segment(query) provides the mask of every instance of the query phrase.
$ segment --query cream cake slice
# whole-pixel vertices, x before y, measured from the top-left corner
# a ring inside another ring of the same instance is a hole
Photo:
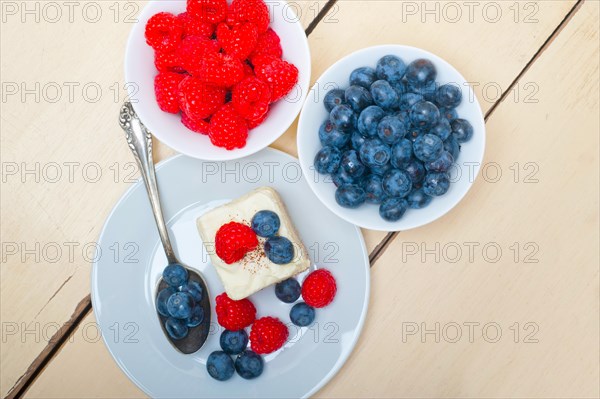
[[[269,187],[260,187],[248,193],[237,199],[208,211],[197,219],[197,226],[205,248],[221,280],[227,294],[231,299],[238,300],[245,298],[262,289],[291,277],[307,269],[310,265],[310,260],[306,249],[298,235],[279,195],[275,190]],[[265,254],[263,247],[266,238],[258,237],[259,245],[255,250],[246,254],[242,260],[228,264],[217,256],[214,245],[216,233],[222,225],[231,222],[243,223],[249,226],[254,215],[260,210],[269,210],[275,212],[279,217],[281,223],[278,234],[289,239],[294,247],[294,257],[290,263],[284,264],[276,264],[270,261]]]

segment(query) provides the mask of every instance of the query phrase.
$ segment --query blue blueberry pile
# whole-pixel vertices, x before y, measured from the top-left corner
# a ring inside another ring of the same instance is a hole
[[[293,278],[289,278],[275,285],[275,293],[278,299],[285,303],[293,303],[297,301],[301,294],[301,287],[298,281]],[[315,309],[304,302],[298,302],[290,309],[290,319],[294,325],[301,327],[309,326],[314,320],[316,315],[315,313]]]
[[[189,276],[186,269],[182,266],[178,264],[171,264],[166,267],[163,272],[163,279],[169,286],[160,291],[157,296],[157,310],[160,315],[166,317],[165,324],[165,329],[170,337],[175,340],[179,340],[184,338],[188,335],[189,329],[200,325],[204,318],[204,310],[200,303],[203,296],[203,290],[199,283],[187,280]]]
[[[217,380],[222,381],[228,380],[236,371],[243,379],[252,379],[256,378],[262,374],[264,366],[263,360],[261,356],[252,351],[247,349],[249,338],[245,330],[233,331],[225,330],[221,335],[220,340],[220,344],[222,351],[214,351],[208,357],[206,366],[208,372],[211,377]],[[235,360],[231,357],[234,356]]]
[[[419,59],[407,65],[397,56],[387,55],[378,60],[376,68],[362,67],[351,72],[348,88],[329,90],[324,99],[324,105],[330,116],[321,126],[318,133],[322,147],[315,157],[314,162],[315,169],[321,174],[330,175],[337,188],[335,198],[339,205],[348,208],[357,208],[366,203],[379,204],[379,214],[386,221],[398,221],[408,208],[417,209],[424,208],[436,197],[446,193],[450,185],[449,169],[459,156],[460,144],[469,141],[473,135],[473,127],[467,120],[458,118],[456,108],[462,101],[462,91],[457,85],[447,84],[440,86],[436,84],[437,71],[432,62],[425,59]]]
[[[292,243],[288,238],[277,235],[281,224],[278,216],[275,212],[268,210],[261,210],[254,215],[251,222],[251,227],[258,236],[266,238],[264,245],[264,251],[270,261],[276,264],[286,264],[291,262],[294,257],[294,247]]]

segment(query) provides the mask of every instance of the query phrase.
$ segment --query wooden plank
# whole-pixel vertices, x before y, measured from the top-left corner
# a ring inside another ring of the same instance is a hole
[[[496,175],[489,169],[485,179],[480,175],[472,191],[458,207],[439,221],[414,231],[402,232],[381,257],[372,273],[372,305],[363,336],[348,364],[334,380],[319,393],[319,397],[599,397],[598,211],[599,139],[598,27],[599,7],[597,2],[586,2],[570,22],[522,78],[539,84],[538,103],[504,101],[488,121],[488,140],[485,163],[497,162],[503,175],[495,184]],[[516,178],[510,166],[519,161],[520,175]],[[473,326],[472,343],[469,338],[469,325]],[[469,245],[474,248],[473,257],[469,255]],[[497,261],[496,248],[503,253]]]
[[[4,396],[30,373],[39,354],[49,350],[50,340],[71,318],[78,303],[89,294],[90,262],[94,255],[95,242],[105,219],[116,201],[137,176],[131,154],[124,144],[122,133],[116,122],[118,111],[125,98],[122,70],[125,43],[134,18],[144,5],[143,1],[113,2],[53,3],[31,2],[2,2],[2,29],[0,40],[2,51],[1,156],[2,164],[1,211],[2,262],[0,287],[1,291],[2,347],[0,351],[0,394]],[[324,7],[327,1],[301,0],[289,3],[298,13],[304,27],[308,26]],[[156,161],[174,154],[172,150],[157,144]],[[112,256],[121,244],[117,248],[101,248],[104,256]]]
[[[395,27],[392,33],[379,27],[388,25],[398,13],[387,12],[382,2],[371,1],[368,8],[361,2],[344,2],[333,11],[338,21],[336,26],[327,26],[325,21],[318,25],[310,39],[313,56],[313,69],[315,78],[337,58],[357,48],[372,44],[400,40],[431,49],[462,69],[468,70],[467,76],[483,82],[488,77],[500,77],[504,88],[508,86],[566,15],[572,4],[539,2],[538,24],[505,24],[501,29],[490,23],[479,23],[477,31],[464,21],[462,26],[436,26],[436,36],[447,39],[433,48],[433,39],[424,36],[425,28],[415,21]],[[356,351],[338,376],[318,395],[324,397],[433,396],[427,385],[436,386],[437,380],[430,380],[441,369],[429,353],[426,359],[419,359],[420,353],[410,355],[411,365],[401,359],[407,359],[404,346],[396,346],[398,329],[402,321],[427,321],[416,306],[414,311],[419,317],[405,318],[406,307],[402,306],[403,293],[398,290],[402,281],[387,271],[399,269],[398,254],[384,252],[374,270],[371,311],[364,334]],[[102,343],[91,343],[75,339],[73,343],[67,344],[27,393],[31,397],[139,397],[141,394],[119,371]],[[541,83],[546,78],[546,86],[555,84],[553,68],[561,68],[566,49],[563,38],[555,44],[563,51],[548,59],[550,52],[544,54],[544,67],[532,69],[526,78]],[[496,133],[490,128],[490,136],[500,137],[514,131],[528,115],[529,109],[507,101],[497,111],[512,128],[496,127]],[[470,367],[466,356],[454,367],[457,384],[466,383],[468,377],[456,374],[463,369],[480,376],[486,364]],[[460,63],[460,52],[467,40],[475,40],[475,45],[466,50],[477,49],[478,56],[469,61],[477,64],[480,68],[468,67],[468,62]],[[560,115],[563,104],[552,100],[552,88],[544,98],[545,107],[550,107],[554,115]],[[457,344],[445,350],[450,355],[438,361],[444,368],[454,359],[451,354],[465,347]],[[414,299],[428,280],[424,279],[406,285]],[[293,147],[295,140],[292,128],[276,145]],[[448,389],[435,391],[448,396],[460,396],[462,392],[447,381]],[[576,31],[592,23],[588,19],[571,21]],[[593,32],[587,32],[586,46],[593,46]],[[76,370],[77,380],[65,382],[64,375],[73,375]],[[433,303],[432,299],[420,298],[410,303]],[[411,378],[399,376],[401,366]],[[464,203],[476,196],[477,186]],[[497,317],[497,312],[492,312],[484,317]],[[412,384],[420,379],[426,386]],[[481,315],[474,311],[472,322]],[[443,289],[441,282],[432,292]],[[421,346],[435,349],[435,345],[423,344]],[[587,161],[597,165],[597,159],[592,158]],[[570,67],[572,78],[577,68]],[[389,7],[401,6],[387,1]],[[580,63],[576,64],[581,70],[587,67]],[[498,384],[491,384],[490,390],[498,388]],[[468,216],[477,221],[479,214]],[[469,308],[463,303],[457,302],[461,308]],[[498,197],[496,206],[505,198]],[[358,21],[358,13],[366,22]],[[350,47],[339,48],[341,42]],[[340,31],[344,34],[343,40],[338,36]],[[476,390],[470,396],[480,396]],[[442,308],[448,312],[449,303]],[[391,352],[403,357],[389,356]],[[517,313],[515,321],[522,321]],[[413,232],[424,232],[428,227]],[[505,391],[497,396],[508,396]],[[461,274],[461,279],[466,277],[466,272]],[[350,6],[351,12],[343,11]],[[437,265],[437,271],[444,265]],[[487,381],[480,379],[481,385]],[[483,344],[476,342],[472,346]]]

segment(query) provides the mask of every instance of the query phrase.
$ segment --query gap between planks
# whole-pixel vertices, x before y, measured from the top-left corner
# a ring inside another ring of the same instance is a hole
[[[92,310],[90,295],[86,295],[76,307],[71,317],[53,336],[46,347],[36,358],[7,394],[6,399],[21,398],[43,370],[58,353],[82,321]],[[484,118],[486,122],[515,86],[542,54],[547,49],[582,6],[585,0],[579,0],[572,8],[533,56],[500,97],[485,114]],[[372,268],[376,262],[401,232],[389,232],[373,250],[369,256],[370,267]],[[336,0],[329,0],[305,30],[307,37],[311,34],[319,23],[338,1]]]

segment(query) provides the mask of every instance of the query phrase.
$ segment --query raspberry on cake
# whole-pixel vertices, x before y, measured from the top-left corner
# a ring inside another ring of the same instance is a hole
[[[307,269],[310,265],[310,260],[306,249],[299,237],[278,194],[274,189],[267,187],[260,187],[233,201],[209,211],[198,218],[197,225],[201,238],[229,298],[236,300],[241,300],[266,287],[287,279]],[[243,251],[234,247],[233,256],[229,257],[232,252],[230,248],[213,250],[218,230],[232,222],[251,227],[253,217],[260,211],[266,211],[274,212],[279,218],[280,223],[275,234],[267,238],[257,234],[259,245],[252,249],[250,234],[235,230],[235,234],[242,234],[250,244],[244,246]],[[265,245],[268,239],[275,242],[275,238],[293,243],[291,258],[289,249],[283,248],[282,252],[272,252],[277,249],[270,245]],[[226,260],[222,259],[219,255],[219,251],[224,251]],[[285,263],[275,263],[270,258],[277,262],[292,259]],[[270,253],[265,254],[265,246]],[[228,264],[233,259],[240,259]],[[240,260],[241,251],[243,255]]]

